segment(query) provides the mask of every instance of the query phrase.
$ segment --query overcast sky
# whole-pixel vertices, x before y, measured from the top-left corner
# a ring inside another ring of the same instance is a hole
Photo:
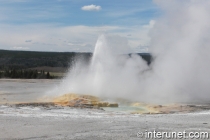
[[[95,44],[97,39],[100,34],[107,33],[120,36],[128,40],[128,45],[136,51],[140,51],[149,45],[150,41],[148,34],[160,12],[156,5],[150,0],[0,0],[0,49],[15,50],[47,51],[61,51],[59,52],[74,51],[89,52],[93,50]]]

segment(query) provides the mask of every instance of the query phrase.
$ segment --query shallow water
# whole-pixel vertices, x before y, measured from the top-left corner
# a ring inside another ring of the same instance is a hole
[[[106,111],[110,111],[121,112],[126,112],[130,113],[135,112],[142,112],[146,111],[146,109],[142,107],[138,106],[140,107],[126,106],[121,106],[117,107],[116,108],[114,107],[106,107],[102,108]]]
[[[45,95],[45,93],[51,89],[59,84],[60,80],[56,80],[38,79],[16,79],[0,79],[0,102],[3,103],[25,102],[32,102],[40,100],[38,99]]]

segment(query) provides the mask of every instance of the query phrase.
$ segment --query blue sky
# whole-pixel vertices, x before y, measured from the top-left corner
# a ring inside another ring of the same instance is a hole
[[[103,33],[107,33],[120,36],[128,41],[128,45],[134,49],[138,50],[141,47],[149,46],[149,38],[148,34],[149,30],[153,26],[155,19],[160,13],[160,11],[155,4],[153,4],[152,0],[108,0],[0,0],[0,49],[24,50],[39,51],[92,51],[96,42],[98,36]]]

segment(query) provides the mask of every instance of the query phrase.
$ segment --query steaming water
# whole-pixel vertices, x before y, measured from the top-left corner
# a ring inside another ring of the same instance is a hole
[[[193,0],[185,1],[178,0],[176,1],[165,1],[155,0],[156,4],[162,9],[162,16],[155,20],[155,24],[150,33],[151,40],[150,47],[150,53],[154,56],[154,60],[150,66],[137,55],[134,54],[130,56],[121,54],[128,52],[129,48],[125,41],[121,42],[123,39],[119,37],[107,35],[102,35],[98,38],[90,64],[85,64],[82,60],[78,61],[70,71],[68,76],[58,88],[51,94],[58,95],[73,92],[73,93],[90,94],[111,99],[121,98],[136,101],[155,103],[184,102],[208,102],[210,99],[209,92],[210,94],[210,54],[209,56],[210,48],[210,9],[209,11],[210,2],[206,0],[198,1]]]

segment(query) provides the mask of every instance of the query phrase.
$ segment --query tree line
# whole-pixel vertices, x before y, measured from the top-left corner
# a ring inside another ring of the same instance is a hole
[[[25,51],[18,51],[4,50],[0,50],[0,69],[10,69],[10,70],[14,68],[17,69],[26,69],[40,67],[46,66],[49,67],[58,67],[67,68],[71,67],[75,60],[81,57],[88,61],[90,60],[92,54],[90,53],[86,53],[66,52],[45,52]]]
[[[51,76],[49,72],[46,72],[42,70],[41,71],[33,70],[21,70],[11,69],[13,70],[8,70],[0,71],[0,78],[12,78],[16,79],[14,78],[20,79],[18,78],[23,79],[50,79],[55,78],[57,77]]]

